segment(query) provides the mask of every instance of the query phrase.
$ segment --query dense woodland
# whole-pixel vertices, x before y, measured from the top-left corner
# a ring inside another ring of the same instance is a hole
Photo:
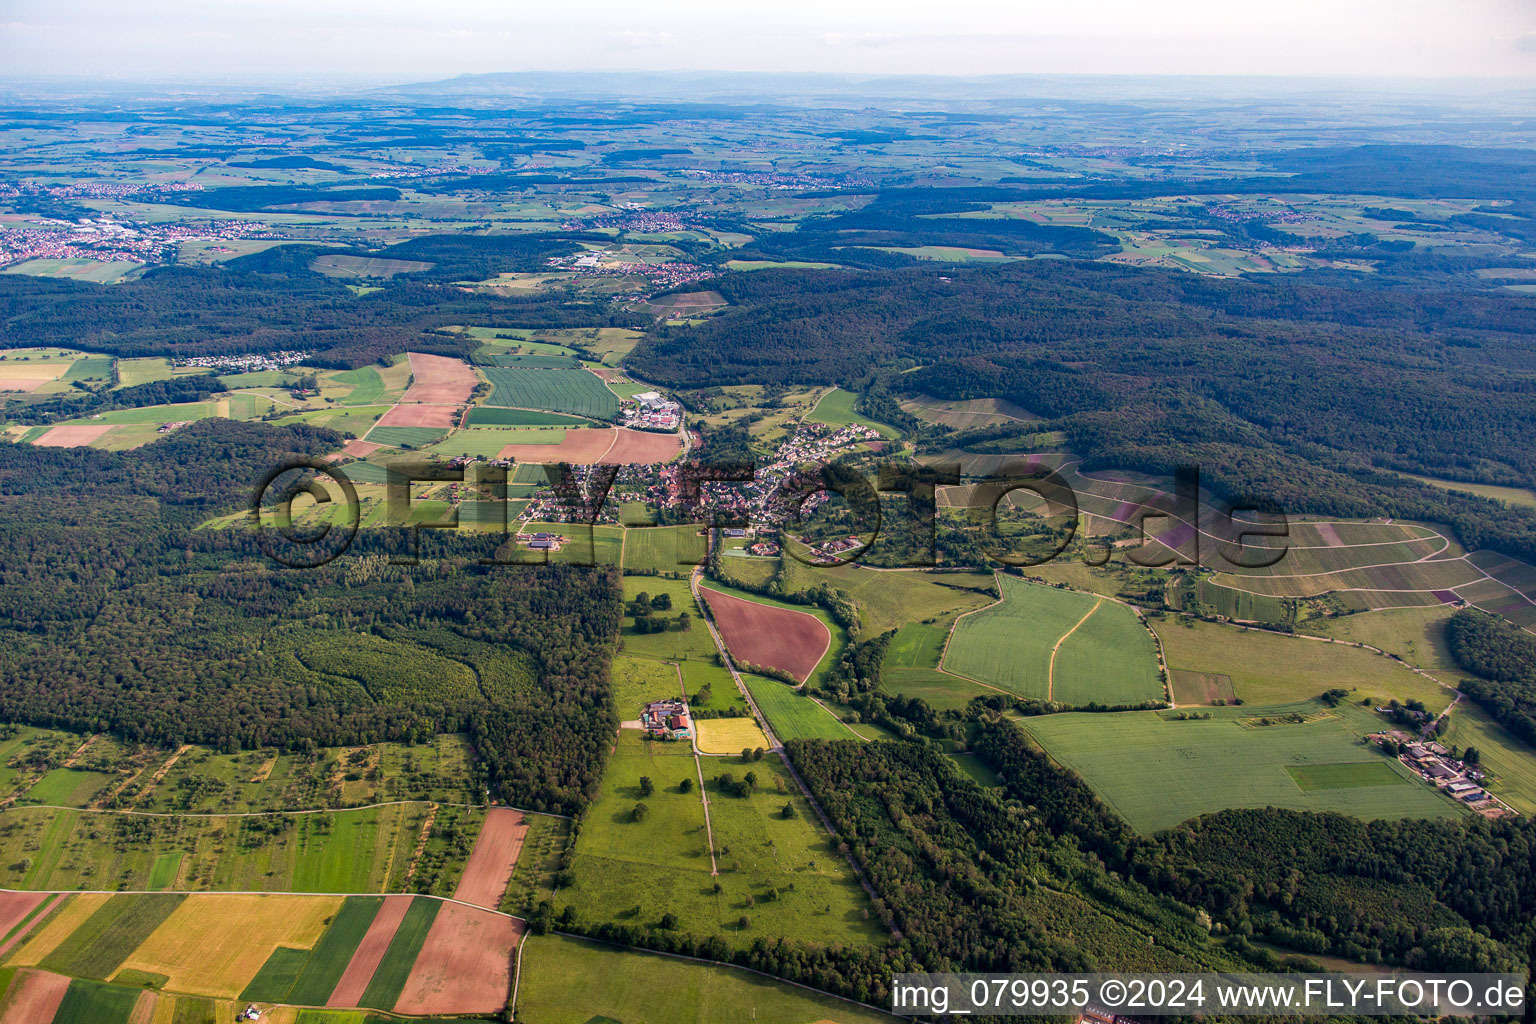
[[[1478,677],[1461,680],[1458,688],[1484,706],[1504,727],[1536,746],[1536,638],[1498,617],[1468,608],[1456,613],[1447,624],[1446,637],[1449,648],[1460,666]]]
[[[201,742],[225,749],[271,745],[293,748],[427,738],[439,731],[467,731],[492,793],[519,806],[570,812],[590,798],[600,776],[613,726],[607,667],[621,612],[619,587],[612,570],[556,566],[505,570],[478,564],[494,553],[496,538],[439,537],[415,567],[389,565],[412,548],[404,531],[362,531],[349,554],[318,569],[285,569],[266,559],[251,530],[196,530],[207,514],[241,507],[258,477],[285,458],[333,451],[340,439],[330,431],[206,420],[131,453],[0,445],[0,540],[8,554],[0,582],[0,718],[159,743]],[[411,644],[416,657],[456,660],[469,684],[458,687],[399,686],[400,660],[382,661],[378,672],[332,646],[354,635],[388,651],[387,644]],[[534,682],[503,654],[524,651],[537,668]]]
[[[839,272],[766,271],[724,278],[718,287],[735,306],[700,327],[662,331],[630,358],[646,379],[690,384],[838,382],[853,389],[872,384],[871,367],[923,367],[898,378],[903,388],[952,400],[986,396],[1010,399],[1063,431],[1089,468],[1117,466],[1167,474],[1180,464],[1199,464],[1207,483],[1223,495],[1264,497],[1290,512],[1416,518],[1452,524],[1470,547],[1490,546],[1524,558],[1536,558],[1536,513],[1419,484],[1390,470],[1472,481],[1528,484],[1536,475],[1536,456],[1525,439],[1536,435],[1536,357],[1530,344],[1536,299],[1451,286],[1410,290],[1388,275],[1370,283],[1323,274],[1228,281],[1089,263],[1039,261],[1000,268]]]

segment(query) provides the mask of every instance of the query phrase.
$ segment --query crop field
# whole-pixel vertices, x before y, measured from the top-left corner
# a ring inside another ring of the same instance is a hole
[[[532,426],[589,426],[591,421],[574,416],[529,410],[486,406],[476,406],[470,410],[467,422],[469,427]]]
[[[83,886],[141,889],[166,888],[246,891],[337,892],[398,891],[407,885],[406,868],[430,812],[424,803],[400,803],[371,808],[315,814],[275,814],[247,817],[181,817],[153,818],[42,808],[14,808],[0,830],[1,884],[14,888],[66,890]],[[445,895],[453,889],[468,853],[434,838],[444,857],[431,876],[413,880]],[[479,811],[466,811],[458,824],[472,835],[479,825]],[[448,828],[453,815],[441,808],[434,820],[434,837]]]
[[[779,740],[796,739],[824,739],[845,740],[854,739],[855,735],[829,711],[815,702],[809,695],[797,691],[785,683],[748,673],[742,673],[742,677],[753,697]]]
[[[859,395],[839,388],[834,388],[822,397],[811,411],[804,416],[805,421],[835,426],[857,425],[869,427],[888,439],[896,439],[902,437],[902,432],[891,426],[876,421],[857,412],[854,407]]]
[[[785,563],[787,583],[795,589],[802,591],[822,582],[841,592],[858,605],[863,635],[873,637],[886,630],[930,619],[949,619],[960,613],[985,607],[996,599],[996,585],[992,573],[963,573],[881,572],[855,565],[812,568],[790,558]]]
[[[937,667],[948,635],[947,626],[915,622],[900,627],[892,639],[882,666],[882,691],[890,694],[911,697],[920,697],[936,708],[942,710],[962,707],[975,697],[996,692],[960,677],[938,671]]]
[[[829,652],[834,638],[831,629],[813,613],[700,587],[712,616],[733,658],[741,665],[757,665],[779,669],[792,675],[802,682],[808,680]]]
[[[466,1013],[479,1015],[497,1013],[504,1009],[512,992],[514,950],[524,931],[522,923],[492,912],[455,903],[444,903],[434,919],[393,1009],[397,1013],[414,1014]]]
[[[423,448],[436,443],[446,438],[447,431],[438,428],[410,426],[375,426],[370,430],[364,431],[363,436],[372,443],[393,447]]]
[[[696,744],[701,752],[712,754],[734,754],[746,749],[766,748],[768,744],[765,736],[752,718],[718,718],[714,719],[695,719]]]
[[[1165,699],[1164,684],[1158,668],[1155,643],[1147,628],[1131,608],[1106,599],[1060,644],[1052,672],[1052,699],[1079,707],[1094,702],[1107,705],[1126,704]]]
[[[118,359],[119,388],[168,379],[175,377],[209,372],[204,368],[188,366],[173,368],[167,359],[156,357]]]
[[[1316,697],[1324,690],[1337,687],[1357,692],[1353,699],[1419,699],[1435,713],[1450,703],[1449,691],[1389,658],[1342,642],[1335,643],[1202,622],[1164,627],[1160,633],[1170,671],[1228,676],[1236,696],[1250,704],[1276,704]],[[1351,623],[1365,616],[1354,616],[1344,622]]]
[[[427,262],[337,254],[317,256],[310,266],[316,271],[330,277],[358,277],[387,278],[399,274],[424,272],[431,269],[435,264]]]
[[[664,911],[675,913],[684,932],[721,936],[734,946],[747,946],[755,937],[781,935],[821,942],[871,941],[879,933],[878,924],[865,919],[866,896],[842,858],[828,848],[825,833],[774,757],[744,764],[737,758],[702,758],[720,876],[713,878],[694,759],[687,744],[644,740],[636,730],[624,729],[604,780],[602,794],[587,815],[576,844],[575,885],[560,891],[556,904],[573,906],[582,920],[613,920],[633,924],[655,923]],[[752,771],[758,784],[753,796],[731,796],[716,780],[724,773],[740,779]],[[641,778],[649,777],[654,792],[643,796]],[[649,812],[635,821],[634,807],[644,803]],[[786,803],[795,808],[792,817],[782,817]],[[751,921],[745,929],[739,923],[744,913]]]
[[[1450,817],[1465,811],[1367,744],[1345,719],[1331,713],[1302,722],[1254,726],[1257,719],[1289,714],[1316,715],[1320,705],[1303,703],[1277,706],[1212,709],[1210,720],[1174,720],[1174,712],[1073,713],[1025,719],[1020,724],[1053,758],[1081,775],[1104,801],[1144,834],[1170,827],[1197,815],[1222,809],[1272,806],[1302,810],[1335,811],[1367,819]],[[1395,775],[1396,782],[1384,779],[1376,768],[1342,768],[1353,764],[1376,765]]]
[[[1023,421],[1039,419],[1011,402],[999,399],[977,399],[962,401],[948,401],[925,395],[917,395],[902,403],[902,408],[924,420],[957,430],[996,425],[1013,421]]]
[[[352,390],[340,402],[347,406],[377,404],[384,400],[385,382],[375,367],[364,367],[357,369],[335,373],[329,378],[333,382],[347,386]]]
[[[684,525],[668,527],[631,528],[624,531],[623,552],[624,568],[651,572],[686,575],[693,565],[703,564],[706,557],[706,538],[700,535],[698,526]]]
[[[994,606],[957,618],[941,668],[1028,697],[1046,700],[1052,691],[1052,655],[1058,642],[1094,611],[1100,600],[1091,595],[1019,581],[1011,577],[998,576],[1004,599]]]
[[[873,1024],[894,1020],[883,1013],[736,969],[618,949],[563,936],[549,935],[530,938],[522,958],[523,973],[518,992],[518,1014],[546,1024],[591,1024],[598,1021],[622,1021],[626,1024],[672,1024],[679,1021],[753,1021],[759,1024]],[[574,976],[586,980],[578,992],[569,982]],[[645,999],[634,998],[639,991],[648,993]]]
[[[185,897],[177,895],[155,896],[123,896],[112,897],[55,947],[38,965],[45,969],[70,976],[105,979],[172,914]]]
[[[220,894],[188,897],[175,913],[124,963],[123,968],[166,976],[166,989],[236,999],[277,947],[307,950],[315,945],[344,904],[337,897],[253,896]]]
[[[110,285],[139,276],[145,268],[144,264],[128,261],[103,261],[81,258],[38,258],[9,266],[0,273],[26,275]]]
[[[1170,673],[1173,699],[1177,705],[1231,703],[1237,697],[1230,676],[1219,673],[1206,673],[1176,670]]]
[[[540,369],[520,367],[486,367],[482,371],[494,387],[486,405],[520,408],[572,414],[606,421],[614,419],[618,411],[618,397],[594,374],[584,369]]]

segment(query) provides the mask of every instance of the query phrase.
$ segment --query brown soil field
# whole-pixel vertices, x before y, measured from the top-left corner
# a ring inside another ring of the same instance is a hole
[[[412,386],[404,393],[402,401],[444,404],[458,404],[467,401],[478,380],[472,368],[462,360],[450,357],[418,353],[407,353],[413,376]]]
[[[44,894],[35,894],[41,897],[38,901],[48,900],[49,905],[41,910],[28,924],[0,946],[0,958],[6,956],[12,948],[25,939],[52,910],[56,904],[63,896]],[[0,936],[8,933],[29,912],[24,910],[18,915],[11,907],[7,906],[6,921],[0,924]],[[32,894],[15,893],[8,896],[21,897],[30,902]]]
[[[451,428],[457,426],[459,419],[457,405],[418,404],[416,405],[396,405],[380,417],[376,426],[398,426]]]
[[[665,462],[673,458],[682,448],[682,435],[633,430],[618,427],[618,436],[612,447],[599,461],[604,464],[618,465],[633,464],[649,464]]]
[[[10,892],[0,892],[0,937],[7,934],[48,896],[44,893]]]
[[[732,655],[737,661],[786,671],[802,682],[808,678],[830,645],[832,636],[826,626],[812,614],[760,604],[701,587],[716,623]]]
[[[152,1024],[158,1002],[158,993],[146,990],[141,992],[130,1016],[128,1024]]]
[[[0,1011],[0,1024],[38,1024],[52,1020],[70,984],[70,977],[35,970],[22,970],[15,978]]]
[[[63,447],[86,446],[115,428],[113,424],[91,424],[89,425],[63,425],[54,427],[33,442],[35,446]]]
[[[522,923],[502,915],[456,903],[445,903],[434,921],[393,1012],[414,1015],[494,1013],[504,1009],[511,990],[513,953],[522,935]]]
[[[492,909],[497,908],[510,880],[527,831],[524,814],[511,808],[499,807],[489,810],[481,830],[454,895],[455,899]]]
[[[608,428],[573,428],[565,431],[564,440],[556,445],[511,444],[504,447],[498,455],[502,458],[512,458],[519,462],[542,463],[569,462],[575,464],[594,464],[600,462],[616,441],[616,430]]]
[[[346,455],[356,458],[364,458],[368,455],[380,449],[382,445],[357,439],[347,440],[341,451]]]
[[[375,916],[346,969],[325,1005],[335,1007],[356,1007],[384,956],[413,898],[408,895],[393,895],[386,898]]]
[[[47,381],[41,379],[23,379],[0,377],[0,391],[7,392],[31,392]]]

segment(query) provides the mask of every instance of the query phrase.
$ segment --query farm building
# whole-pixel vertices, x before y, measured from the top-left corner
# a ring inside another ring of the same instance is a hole
[[[641,715],[641,723],[649,735],[655,738],[670,739],[691,739],[693,735],[689,713],[686,703],[681,698],[672,698],[652,702],[644,706]]]

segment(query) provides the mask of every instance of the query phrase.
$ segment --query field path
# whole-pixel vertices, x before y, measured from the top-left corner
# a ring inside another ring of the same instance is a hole
[[[1047,702],[1052,699],[1054,680],[1054,666],[1059,649],[1065,641],[1083,625],[1104,603],[1103,597],[1098,597],[1092,608],[1080,618],[1075,625],[1058,639],[1052,649],[1048,669]]]
[[[690,714],[690,721],[694,726],[690,740],[690,745],[695,765],[704,815],[707,841],[711,863],[711,876],[716,878],[719,874],[709,812],[709,803],[700,758],[700,753],[697,743],[697,720]],[[687,706],[688,696],[679,663],[672,662],[685,706]]]

